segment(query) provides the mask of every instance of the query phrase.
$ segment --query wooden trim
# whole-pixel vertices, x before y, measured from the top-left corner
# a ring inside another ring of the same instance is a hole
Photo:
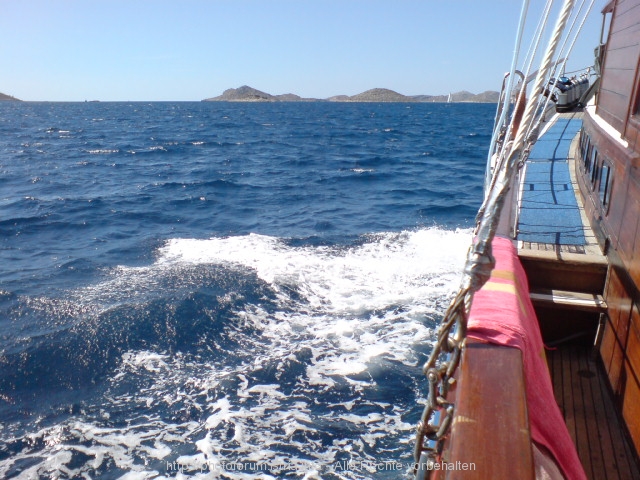
[[[604,14],[608,13],[612,13],[615,3],[616,0],[610,0],[610,2],[603,8],[601,13]]]
[[[561,251],[531,250],[520,249],[517,254],[526,272],[529,283],[530,289],[550,289],[600,294],[602,293],[605,282],[608,264],[606,259],[603,255],[583,254],[575,254]]]
[[[583,311],[592,311],[602,313],[606,312],[608,306],[601,295],[595,294],[568,291],[551,289],[543,290],[530,291],[530,297],[533,303],[548,306],[553,306],[559,308],[564,308]]]
[[[467,344],[462,358],[456,394],[456,408],[450,442],[450,449],[445,461],[451,465],[474,465],[474,470],[452,469],[445,474],[448,480],[466,479],[535,479],[535,474],[528,418],[522,357],[520,350],[509,347],[478,343]]]

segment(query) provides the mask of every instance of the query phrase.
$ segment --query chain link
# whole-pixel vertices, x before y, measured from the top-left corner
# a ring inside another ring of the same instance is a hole
[[[500,211],[504,203],[505,195],[522,150],[513,150],[509,144],[509,155],[505,149],[500,153],[499,162],[500,168],[495,173],[490,192],[478,215],[476,231],[476,238],[467,255],[467,260],[460,288],[445,314],[438,330],[437,339],[431,354],[423,369],[428,380],[429,390],[425,407],[418,427],[414,454],[415,460],[414,474],[425,473],[432,469],[442,451],[445,437],[448,433],[454,418],[455,405],[446,399],[449,390],[455,383],[455,374],[459,365],[466,339],[467,321],[474,293],[480,289],[490,277],[495,261],[491,253],[491,242],[495,234]]]
[[[429,385],[427,401],[417,431],[414,473],[428,475],[442,451],[444,440],[453,421],[455,405],[445,399],[449,389],[454,383],[454,376],[464,348],[468,317],[473,296],[489,278],[495,262],[491,254],[491,243],[496,233],[501,211],[521,160],[527,156],[530,145],[527,133],[531,132],[538,102],[537,93],[528,99],[517,130],[511,138],[504,139],[497,157],[491,183],[478,215],[475,241],[469,251],[460,289],[447,311],[439,328],[437,341],[424,369]],[[555,28],[551,37],[531,91],[540,93],[553,64],[553,58],[574,5],[574,0],[564,0]],[[523,5],[523,12],[528,0]]]
[[[438,332],[438,339],[430,356],[423,369],[428,381],[429,389],[427,400],[417,431],[417,437],[414,455],[415,459],[414,475],[418,470],[418,466],[426,461],[428,470],[432,469],[442,449],[443,440],[453,420],[454,412],[454,404],[446,400],[448,391],[455,381],[453,376],[457,370],[461,355],[465,337],[467,312],[466,305],[470,302],[466,299],[470,294],[469,289],[465,289],[455,297],[445,315]],[[439,357],[446,356],[444,360]]]

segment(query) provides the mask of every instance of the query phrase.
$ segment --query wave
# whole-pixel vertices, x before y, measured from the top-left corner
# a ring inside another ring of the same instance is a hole
[[[0,383],[14,409],[38,409],[37,397],[46,392],[51,396],[63,389],[84,391],[80,408],[59,407],[58,413],[44,412],[38,433],[29,432],[18,420],[0,430],[5,455],[0,456],[0,476],[28,475],[52,479],[62,471],[71,476],[135,473],[142,478],[169,472],[168,464],[211,467],[238,460],[293,465],[315,478],[369,478],[366,471],[342,477],[330,467],[337,461],[409,460],[412,431],[419,414],[418,401],[422,387],[418,365],[427,356],[437,322],[457,285],[471,231],[434,228],[367,235],[350,245],[318,244],[312,239],[286,239],[254,234],[225,238],[169,240],[156,251],[156,261],[146,267],[116,267],[107,272],[104,281],[69,292],[65,300],[27,299],[6,293],[0,307],[11,315],[34,316],[44,328],[26,345],[18,342],[0,357],[3,367]],[[264,478],[231,472],[224,472],[228,478]]]
[[[166,182],[157,182],[152,185],[154,187],[160,187],[173,190],[177,189],[192,188],[211,188],[223,190],[231,190],[243,187],[239,183],[228,180],[218,179],[214,180],[196,180],[181,182],[170,181]]]
[[[368,235],[363,243],[351,247],[313,246],[290,246],[284,241],[275,237],[253,234],[240,237],[214,238],[206,240],[192,239],[171,239],[160,251],[159,265],[182,264],[222,264],[243,266],[255,271],[260,278],[278,290],[295,286],[303,293],[310,306],[322,306],[323,312],[356,314],[395,304],[410,304],[418,306],[441,294],[448,286],[446,273],[458,272],[461,251],[464,255],[469,238],[469,229],[450,231],[433,227],[421,230]]]

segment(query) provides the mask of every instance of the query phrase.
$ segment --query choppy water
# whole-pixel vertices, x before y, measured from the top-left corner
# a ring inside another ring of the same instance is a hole
[[[0,478],[102,478],[106,479],[213,478],[236,479],[290,478],[323,479],[402,478],[411,468],[414,428],[421,412],[425,387],[419,368],[429,350],[435,326],[457,285],[474,215],[481,199],[484,164],[495,106],[472,104],[420,104],[0,103]]]

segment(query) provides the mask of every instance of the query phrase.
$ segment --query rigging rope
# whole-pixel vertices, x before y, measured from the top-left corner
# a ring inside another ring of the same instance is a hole
[[[536,27],[534,35],[532,35],[531,43],[525,57],[526,61],[523,63],[529,63],[535,56],[537,52],[537,43],[545,29],[554,0],[547,0],[542,14]],[[536,48],[533,47],[534,43],[536,43]]]
[[[438,339],[430,356],[423,368],[429,384],[429,392],[417,433],[415,453],[416,467],[414,471],[417,478],[424,478],[428,476],[437,462],[443,446],[443,442],[453,421],[455,405],[447,400],[447,393],[454,380],[454,376],[460,360],[466,337],[467,321],[474,293],[489,279],[495,262],[491,253],[491,242],[495,235],[501,211],[504,205],[506,194],[509,189],[519,162],[526,149],[526,134],[534,119],[537,101],[536,95],[531,95],[526,104],[520,127],[513,141],[503,144],[499,155],[501,167],[494,172],[494,180],[479,214],[480,219],[476,228],[476,239],[469,249],[459,290],[444,316],[438,332]],[[553,65],[553,58],[576,0],[565,0],[536,78],[532,91],[537,94],[541,92],[548,73]]]
[[[548,110],[552,109],[549,104],[552,99],[552,93],[557,86],[559,78],[557,74],[558,68],[561,64],[560,72],[564,71],[568,60],[578,37],[595,1],[591,0],[590,4],[583,16],[578,30],[574,33],[572,41],[564,58],[555,61],[553,71],[546,75],[547,80],[544,95],[540,95],[537,108],[537,113],[535,118],[528,129],[525,136],[527,144],[531,144],[535,142]],[[555,58],[561,58],[568,40],[574,31],[575,26],[582,13],[586,0],[582,1],[567,32],[562,46]],[[517,231],[517,227],[519,220],[519,207],[516,210],[511,227],[513,232]],[[526,155],[520,160],[520,168],[519,175],[524,175],[522,168],[526,160]],[[520,188],[517,193],[517,205],[520,206],[522,191]],[[555,77],[555,80],[551,86],[551,79]]]
[[[527,66],[523,75],[522,84],[518,93],[515,105],[514,112],[519,112],[522,104],[525,100],[526,88],[532,65],[538,50],[540,42],[548,20],[553,0],[548,0],[531,42],[524,62]],[[503,136],[500,143],[500,148],[495,157],[495,163],[493,166],[493,173],[501,169],[506,158],[505,153],[507,151],[505,147],[510,143],[511,137],[514,133],[514,128],[509,127],[503,127],[501,124],[500,128],[496,127],[494,131],[500,130]],[[491,182],[487,182],[488,188],[485,188],[485,198],[477,216],[478,219],[483,215],[489,195],[487,194],[494,186],[497,176],[493,174],[489,177]],[[490,172],[494,157],[492,156],[493,148],[490,148],[487,170]],[[505,96],[505,101],[510,102],[513,96],[512,86]],[[522,3],[528,7],[529,1]],[[507,107],[503,110],[506,114]]]
[[[580,24],[577,30],[573,35],[573,38],[566,54],[560,70],[566,74],[565,69],[567,62],[578,38],[596,0],[591,0],[590,4],[582,17]],[[544,120],[544,115],[551,100],[551,95],[549,94],[546,98],[541,97],[541,101],[544,98],[544,106],[539,107],[539,118],[527,134],[527,138],[540,127],[540,125]],[[586,0],[582,0],[575,17],[565,39],[559,55],[560,56],[572,32],[586,2]],[[548,91],[552,92],[555,88],[559,79],[556,73],[558,67],[558,63],[550,77],[555,77],[555,81]]]
[[[516,67],[524,29],[529,4],[529,0],[524,0],[522,5],[514,49],[511,66],[506,88],[504,90],[505,93],[502,107],[498,106],[498,112],[501,110],[500,118],[495,121],[494,128],[490,144],[487,162],[486,184],[488,187],[491,176],[491,160],[501,129],[505,122],[509,105],[511,101],[511,93],[513,86],[513,78],[516,71]]]

